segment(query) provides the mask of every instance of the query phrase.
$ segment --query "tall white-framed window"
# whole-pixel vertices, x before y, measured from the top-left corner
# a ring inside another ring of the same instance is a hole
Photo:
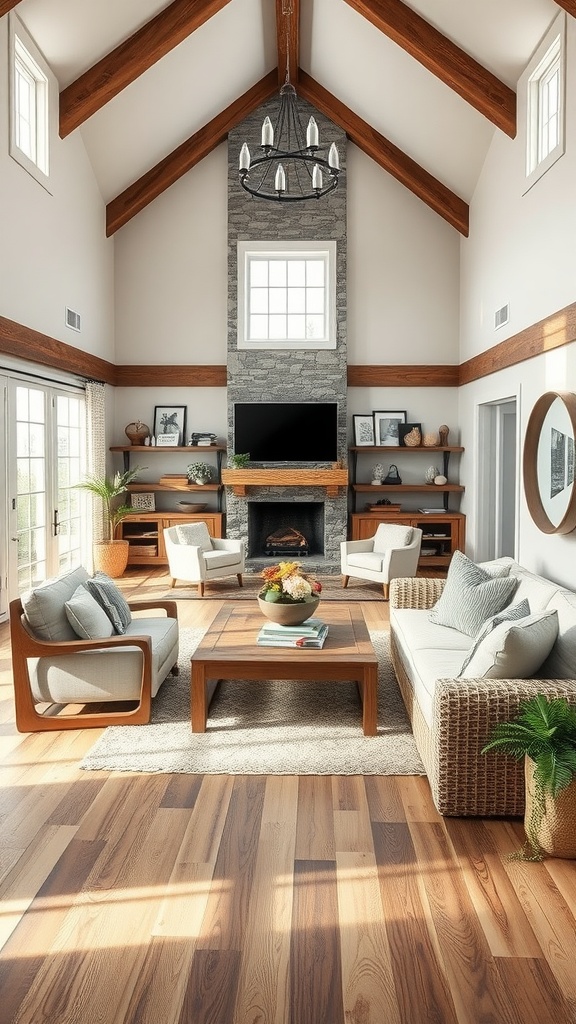
[[[535,52],[525,73],[526,133],[526,191],[563,155],[565,147],[564,139],[565,79],[565,18],[562,12]]]
[[[238,246],[238,349],[330,349],[336,347],[336,241],[263,242],[239,241]]]
[[[38,48],[15,15],[11,14],[9,24],[10,110],[10,155],[39,182],[50,191],[49,180],[51,127],[56,106],[58,92],[56,80]]]

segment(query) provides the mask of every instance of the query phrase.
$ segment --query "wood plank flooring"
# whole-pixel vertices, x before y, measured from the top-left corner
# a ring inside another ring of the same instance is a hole
[[[101,733],[96,729],[20,736],[14,727],[8,626],[0,628],[0,1024],[351,1024],[576,1024],[576,861],[549,860],[536,864],[508,860],[523,838],[521,822],[440,818],[432,804],[426,779],[418,777],[249,777],[83,773],[77,764]],[[160,570],[132,572],[120,584],[133,597],[165,594],[169,583]],[[179,601],[181,625],[208,625],[221,606],[218,601]],[[364,604],[370,626],[380,629],[387,619],[386,603]]]

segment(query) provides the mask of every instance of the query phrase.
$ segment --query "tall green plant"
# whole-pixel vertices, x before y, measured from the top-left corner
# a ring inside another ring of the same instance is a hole
[[[540,693],[520,705],[518,716],[514,720],[497,724],[482,752],[499,751],[518,760],[528,756],[534,763],[534,799],[532,816],[526,827],[530,859],[542,859],[542,853],[536,836],[545,811],[546,795],[555,797],[576,778],[576,711],[565,698],[549,698]]]
[[[126,490],[128,485],[132,483],[141,470],[140,466],[122,473],[117,472],[112,478],[91,475],[75,486],[89,492],[100,499],[102,503],[103,516],[107,541],[113,541],[117,525],[132,511],[131,507],[117,501]]]

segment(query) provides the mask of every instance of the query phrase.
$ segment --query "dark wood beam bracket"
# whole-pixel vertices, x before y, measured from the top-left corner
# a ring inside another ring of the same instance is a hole
[[[109,203],[106,209],[106,233],[109,237],[144,208],[226,139],[228,132],[273,95],[277,94],[277,74],[274,70],[254,86],[176,149]]]
[[[0,352],[44,366],[74,374],[84,379],[95,379],[111,385],[116,384],[116,369],[113,364],[7,318],[0,316]]]
[[[64,138],[203,24],[227,5],[231,0],[174,0],[171,4],[62,91],[60,95],[60,136]]]
[[[569,13],[571,16],[576,18],[576,0],[556,0],[556,3]]]
[[[347,383],[349,387],[457,387],[459,382],[459,365],[392,365],[349,365],[347,369]]]
[[[227,365],[123,365],[116,365],[115,384],[120,387],[227,387]]]
[[[374,25],[509,136],[514,139],[516,133],[516,95],[511,89],[409,7],[398,0],[345,0],[350,6]],[[566,5],[571,1],[574,8],[574,0],[565,0]]]
[[[299,75],[298,93],[321,111],[346,132],[349,139],[371,158],[467,238],[469,230],[469,209],[468,204],[353,112],[301,69]]]
[[[283,85],[286,77],[286,69],[288,63],[289,77],[293,85],[297,84],[299,64],[299,26],[300,0],[276,0],[277,65],[278,85]]]
[[[6,14],[18,4],[21,0],[0,0],[0,18]]]

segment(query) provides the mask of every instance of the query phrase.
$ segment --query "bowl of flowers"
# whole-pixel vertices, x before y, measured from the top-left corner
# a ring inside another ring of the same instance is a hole
[[[314,614],[319,603],[322,586],[311,574],[304,573],[300,564],[296,562],[281,562],[263,570],[260,575],[264,579],[264,583],[258,595],[258,600],[261,611],[269,619],[281,625],[299,625]]]

